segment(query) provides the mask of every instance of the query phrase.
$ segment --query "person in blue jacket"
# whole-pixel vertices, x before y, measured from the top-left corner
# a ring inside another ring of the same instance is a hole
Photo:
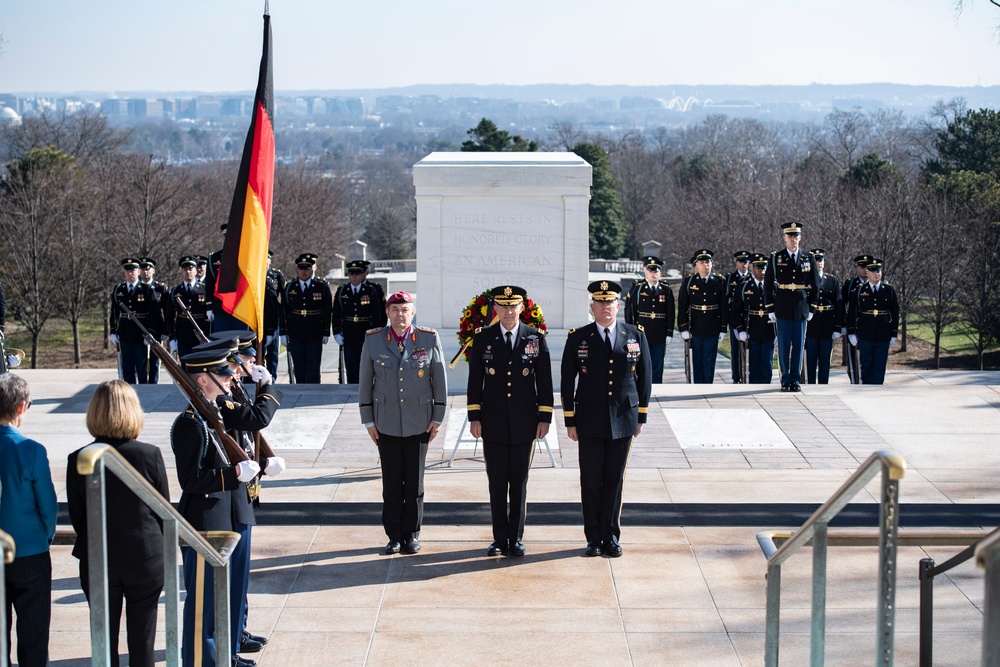
[[[18,430],[31,403],[28,384],[22,377],[7,373],[0,375],[0,528],[14,540],[16,552],[14,561],[5,567],[6,618],[9,622],[4,630],[10,637],[12,608],[17,617],[17,664],[21,667],[43,667],[48,664],[48,649],[51,614],[51,585],[52,569],[49,549],[55,535],[57,502],[46,451],[41,444],[25,437]]]

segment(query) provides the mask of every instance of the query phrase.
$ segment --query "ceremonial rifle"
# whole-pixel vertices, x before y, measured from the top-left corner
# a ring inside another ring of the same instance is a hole
[[[692,367],[694,364],[694,353],[691,349],[691,338],[684,338],[684,377],[687,381],[688,384],[692,384],[694,381],[691,376]]]
[[[339,352],[338,359],[338,382],[341,384],[346,384],[345,371],[345,355],[344,350],[342,345],[338,345]]]
[[[194,381],[163,346],[152,335],[127,306],[117,302],[118,307],[133,321],[143,334],[145,342],[160,360],[163,367],[171,376],[178,388],[196,411],[216,433],[232,464],[250,460],[245,451],[225,430],[224,424],[215,404],[208,400]]]
[[[210,342],[210,340],[197,323],[179,294],[175,294],[175,300],[182,313],[186,316],[191,323],[196,336],[201,343]],[[254,431],[255,449],[255,459],[266,458],[277,456],[259,431]],[[247,405],[253,404],[238,378],[231,384],[233,396],[242,404]],[[241,358],[237,355],[241,368],[248,378],[250,373]]]

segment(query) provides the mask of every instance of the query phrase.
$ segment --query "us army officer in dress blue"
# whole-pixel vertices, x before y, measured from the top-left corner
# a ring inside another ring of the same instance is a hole
[[[596,321],[580,329],[570,329],[561,364],[561,396],[568,436],[579,443],[582,502],[587,556],[621,556],[622,550],[619,541],[623,482],[632,440],[641,430],[646,421],[651,389],[651,366],[648,344],[642,330],[633,325],[616,323],[621,286],[615,282],[597,281],[587,287],[592,296],[591,308]]]
[[[523,557],[525,548],[522,542],[526,504],[526,486],[536,439],[544,438],[548,433],[552,417],[553,393],[550,357],[544,333],[519,321],[527,291],[517,286],[497,286],[491,292],[499,320],[498,324],[475,331],[470,359],[467,394],[469,427],[472,437],[482,438],[489,485],[493,540],[487,551],[489,557],[504,554]]]
[[[447,382],[441,342],[436,330],[412,325],[415,310],[413,296],[405,292],[396,292],[387,299],[388,326],[368,330],[363,346],[359,380],[359,402],[361,419],[379,450],[383,483],[383,503],[382,522],[389,540],[385,550],[387,554],[403,552],[415,555],[420,549],[419,535],[422,517],[424,467],[429,442],[434,439],[444,418],[447,398]]]

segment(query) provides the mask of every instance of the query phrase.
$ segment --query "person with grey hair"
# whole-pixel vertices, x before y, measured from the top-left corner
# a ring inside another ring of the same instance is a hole
[[[12,628],[12,608],[17,617],[17,663],[22,667],[41,667],[48,664],[48,646],[51,615],[51,587],[52,569],[49,549],[55,535],[57,502],[45,448],[39,443],[23,436],[18,430],[31,404],[29,386],[23,378],[8,373],[0,375],[0,529],[9,534],[16,544],[16,559],[5,568],[5,613],[8,642]]]

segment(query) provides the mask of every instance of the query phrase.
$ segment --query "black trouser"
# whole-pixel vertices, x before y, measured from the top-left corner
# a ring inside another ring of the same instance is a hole
[[[302,341],[289,337],[288,342],[294,368],[295,382],[299,384],[319,384],[321,380],[321,366],[323,345],[321,340],[311,341]]]
[[[107,572],[108,588],[109,647],[112,665],[119,666],[119,630],[124,598],[125,606],[129,667],[153,667],[156,661],[154,647],[157,619],[157,606],[164,580],[163,557],[161,552],[144,560],[110,565]],[[83,558],[80,562],[80,574],[81,588],[90,602],[88,560]]]
[[[47,551],[39,554],[15,558],[13,562],[5,567],[6,607],[5,611],[8,652],[11,645],[10,639],[13,619],[12,612],[17,613],[17,663],[19,667],[45,667],[48,663],[48,649],[51,614],[51,576],[52,572],[50,555]]]
[[[403,541],[412,537],[419,538],[423,509],[425,459],[428,449],[428,433],[402,437],[390,436],[379,432],[378,444],[383,482],[383,503],[382,522],[386,533],[390,540]]]
[[[623,483],[633,437],[616,439],[587,437],[580,435],[579,442],[581,492],[585,534],[588,543],[618,543],[620,536],[620,520]]]
[[[343,347],[346,381],[347,384],[359,384],[359,379],[360,366],[362,355],[362,346],[349,346],[345,344]]]
[[[534,441],[509,444],[484,439],[483,448],[487,470],[492,520],[493,540],[499,544],[521,540],[523,536],[526,506],[526,489],[534,448]]]

